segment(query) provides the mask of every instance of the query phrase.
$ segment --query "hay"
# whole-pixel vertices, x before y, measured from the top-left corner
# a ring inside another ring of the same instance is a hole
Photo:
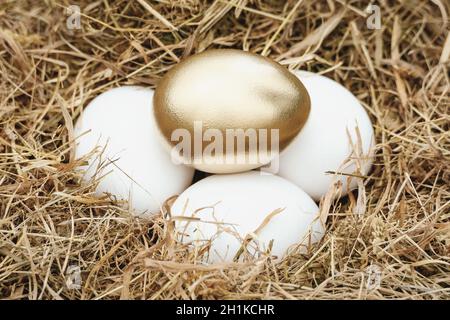
[[[450,35],[448,26],[449,3],[445,1],[378,1],[381,12],[381,30],[373,30],[366,27],[366,1],[185,0],[179,1],[75,1],[81,8],[81,30],[69,30],[66,25],[68,1],[42,1],[2,0],[0,7],[0,297],[8,299],[166,299],[181,298],[204,299],[355,299],[437,299],[450,298],[450,193],[449,76]],[[80,173],[74,170],[72,122],[91,99],[109,88],[126,84],[154,86],[162,75],[184,56],[210,48],[240,48],[267,55],[294,69],[299,68],[321,73],[342,83],[360,99],[373,120],[378,144],[374,169],[359,190],[338,201],[322,200],[322,214],[328,214],[327,234],[322,241],[303,254],[295,249],[279,264],[268,258],[252,263],[212,266],[195,264],[195,254],[170,238],[171,228],[160,215],[148,221],[134,219],[111,197],[95,198],[92,194],[94,186],[80,185]],[[378,272],[381,276],[379,286],[372,284]]]

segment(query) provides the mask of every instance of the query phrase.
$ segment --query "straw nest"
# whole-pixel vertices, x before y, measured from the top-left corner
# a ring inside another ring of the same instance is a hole
[[[439,299],[450,298],[450,250],[449,67],[450,41],[448,19],[450,8],[447,1],[377,1],[381,16],[381,29],[367,28],[366,1],[185,0],[135,1],[76,1],[81,10],[80,29],[67,28],[76,25],[76,16],[68,14],[69,1],[37,1],[5,0],[0,3],[0,296],[7,299],[175,299],[330,299],[353,298]],[[95,182],[90,185],[80,184],[81,173],[75,169],[81,160],[73,158],[73,122],[89,101],[102,92],[117,85],[136,84],[153,87],[169,68],[185,56],[211,48],[241,48],[269,56],[290,68],[319,72],[342,83],[360,99],[374,123],[377,141],[375,165],[369,177],[349,196],[333,202],[326,198],[320,202],[321,213],[328,215],[326,236],[305,253],[294,250],[280,262],[266,258],[251,263],[207,266],[196,263],[194,255],[171,237],[171,227],[160,213],[148,220],[134,219],[113,197],[93,197]]]

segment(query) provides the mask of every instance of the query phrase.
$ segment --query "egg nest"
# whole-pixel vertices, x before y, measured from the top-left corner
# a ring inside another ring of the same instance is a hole
[[[81,13],[79,26],[68,1],[37,1],[5,0],[0,5],[0,298],[15,299],[343,299],[450,299],[450,189],[449,80],[448,73],[450,49],[449,21],[450,3],[445,1],[382,1],[378,3],[381,20],[380,28],[368,28],[367,20],[374,22],[372,14],[365,11],[367,1],[278,1],[272,0],[206,1],[200,0],[164,1],[77,1]],[[306,252],[294,249],[280,261],[267,257],[255,261],[209,266],[198,263],[199,253],[174,240],[172,226],[164,217],[171,201],[151,219],[135,219],[113,196],[93,197],[96,181],[81,185],[81,173],[75,168],[87,159],[74,159],[73,123],[88,102],[107,89],[121,85],[142,85],[154,88],[159,79],[182,58],[209,48],[238,48],[269,56],[292,70],[301,69],[323,74],[341,83],[357,96],[373,121],[377,140],[375,163],[370,175],[359,182],[359,188],[343,198],[331,201],[332,190],[320,203],[321,214],[328,217],[325,237]],[[371,285],[375,274],[378,283]]]

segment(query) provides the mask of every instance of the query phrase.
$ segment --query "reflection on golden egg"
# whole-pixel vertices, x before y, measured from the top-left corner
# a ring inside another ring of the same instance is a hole
[[[199,170],[214,173],[224,173],[241,172],[259,167],[267,163],[289,144],[300,131],[307,120],[310,108],[310,100],[306,90],[298,78],[291,74],[286,68],[267,58],[239,50],[221,49],[207,51],[187,58],[167,72],[156,88],[154,99],[154,114],[163,139],[171,150],[173,159],[193,166]]]

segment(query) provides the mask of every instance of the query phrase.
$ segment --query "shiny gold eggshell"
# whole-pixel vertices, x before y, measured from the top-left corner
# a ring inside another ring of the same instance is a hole
[[[161,80],[156,89],[153,101],[155,118],[164,139],[171,147],[177,144],[170,139],[175,129],[186,128],[194,137],[194,122],[201,121],[203,129],[218,129],[225,134],[227,129],[279,129],[279,151],[283,150],[297,135],[307,120],[310,108],[310,99],[305,88],[298,78],[291,74],[286,68],[271,60],[262,56],[239,50],[227,49],[207,51],[187,58],[171,69]],[[264,163],[228,164],[194,164],[194,167],[200,170],[213,173],[226,173],[246,171],[264,165]],[[252,152],[246,144],[245,154]],[[204,141],[200,147],[205,148],[209,143]],[[267,149],[270,149],[270,135]]]

